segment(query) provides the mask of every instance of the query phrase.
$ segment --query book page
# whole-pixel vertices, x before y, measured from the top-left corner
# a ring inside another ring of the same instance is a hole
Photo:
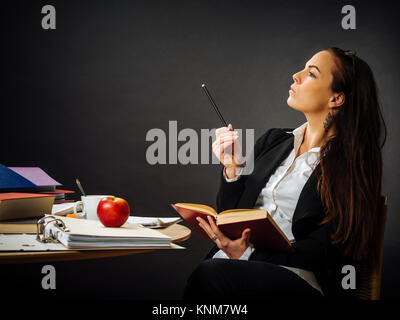
[[[226,210],[219,213],[219,215],[234,213],[237,213],[238,215],[246,213],[254,213],[263,214],[267,212],[266,210],[262,209],[229,209],[231,210]]]
[[[201,212],[202,213],[211,215],[216,216],[217,214],[217,213],[214,208],[210,207],[210,206],[198,204],[188,203],[176,203],[175,205],[182,208],[189,209],[195,211]]]
[[[260,209],[248,210],[250,209],[240,209],[236,210],[229,210],[225,211],[217,216],[217,224],[225,223],[229,223],[242,221],[246,221],[258,219],[267,218],[268,214],[266,210]]]

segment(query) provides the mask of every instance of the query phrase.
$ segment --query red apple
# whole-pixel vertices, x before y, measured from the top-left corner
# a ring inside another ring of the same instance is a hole
[[[123,225],[127,220],[130,214],[130,210],[129,205],[127,201],[121,198],[110,196],[102,198],[98,204],[97,211],[97,215],[102,224],[106,227],[119,227]]]

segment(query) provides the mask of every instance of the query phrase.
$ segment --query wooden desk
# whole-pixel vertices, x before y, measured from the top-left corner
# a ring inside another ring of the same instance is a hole
[[[150,252],[158,249],[124,249],[120,250],[81,250],[83,251],[76,250],[37,252],[0,252],[0,264],[31,263],[41,263],[62,261],[90,259],[110,257],[135,254],[139,253]],[[177,243],[181,242],[189,238],[191,233],[190,229],[177,223],[166,228],[158,229],[157,230],[172,238],[172,242]],[[163,250],[172,250],[170,249],[160,249]]]

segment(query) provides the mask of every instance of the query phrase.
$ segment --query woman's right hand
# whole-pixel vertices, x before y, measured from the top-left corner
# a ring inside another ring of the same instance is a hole
[[[238,132],[233,130],[232,124],[229,124],[228,127],[221,127],[216,130],[216,139],[213,144],[212,148],[215,155],[224,166],[226,175],[229,179],[236,177],[236,170],[241,164],[241,152],[240,145],[238,141],[239,136]]]

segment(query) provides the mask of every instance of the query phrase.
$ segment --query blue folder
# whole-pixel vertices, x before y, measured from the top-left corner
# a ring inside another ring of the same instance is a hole
[[[35,188],[38,186],[37,185],[5,166],[0,164],[0,189],[14,189],[31,188]]]

